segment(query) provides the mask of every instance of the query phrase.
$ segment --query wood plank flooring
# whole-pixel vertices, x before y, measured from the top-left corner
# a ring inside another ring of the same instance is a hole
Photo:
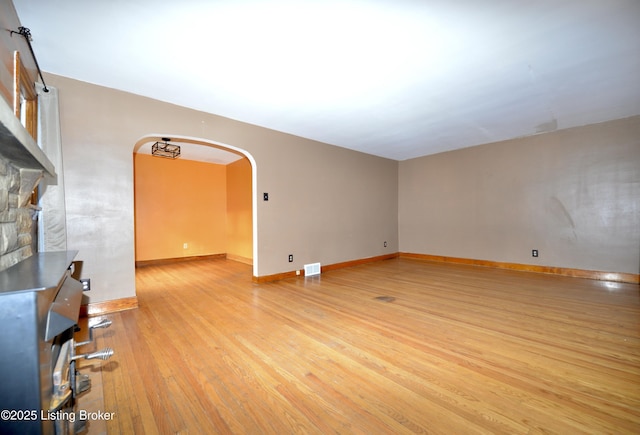
[[[521,272],[403,259],[395,259],[324,273],[321,277],[289,279],[267,284],[252,283],[250,266],[226,260],[198,261],[137,269],[138,309],[109,315],[113,322],[111,329],[96,331],[99,346],[112,346],[117,354],[101,366],[104,412],[114,412],[114,420],[105,422],[109,434],[229,433],[246,434],[332,433],[357,434],[436,433],[449,434],[500,433],[615,434],[640,433],[640,297],[639,286]]]

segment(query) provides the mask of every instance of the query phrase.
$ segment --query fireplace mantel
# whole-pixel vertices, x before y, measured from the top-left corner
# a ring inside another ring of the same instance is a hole
[[[35,141],[23,126],[4,100],[0,99],[0,155],[20,168],[42,170],[51,177],[56,177],[55,167]]]
[[[32,204],[33,192],[43,178],[47,178],[51,182],[57,182],[58,178],[54,165],[14,114],[6,102],[0,98],[0,270],[4,270],[13,265],[31,256],[37,249],[37,237],[35,220],[38,219],[38,206]]]

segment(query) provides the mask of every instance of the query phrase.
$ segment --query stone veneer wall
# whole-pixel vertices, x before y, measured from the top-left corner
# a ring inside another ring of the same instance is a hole
[[[43,176],[42,170],[20,168],[0,156],[0,270],[3,270],[31,256],[37,250],[36,243],[36,226],[37,207],[30,203],[31,194]]]

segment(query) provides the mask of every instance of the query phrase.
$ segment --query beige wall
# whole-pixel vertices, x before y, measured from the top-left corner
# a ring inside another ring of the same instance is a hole
[[[401,162],[399,170],[399,227],[400,251],[405,252],[610,272],[639,273],[640,257],[640,117],[615,121],[444,153]],[[531,255],[531,249],[539,249],[540,256],[534,259]]]
[[[83,261],[83,276],[92,278],[90,303],[135,296],[133,166],[133,147],[139,139],[148,135],[197,137],[247,150],[255,161],[257,233],[256,240],[258,255],[253,261],[257,276],[264,276],[301,269],[304,264],[317,261],[328,264],[398,252],[398,162],[379,158],[142,97],[48,74],[44,76],[48,85],[59,89],[69,249],[79,249],[78,260]],[[270,201],[262,202],[262,192],[269,192]],[[294,263],[288,263],[288,254],[294,254]]]
[[[134,154],[135,235],[136,261],[178,258],[227,253],[227,171],[225,165],[215,164],[179,159],[160,158],[145,154]],[[251,180],[249,172],[248,181],[249,185]],[[250,224],[247,231],[251,231]]]
[[[133,147],[144,135],[195,137],[244,149],[254,160],[256,235],[257,256],[254,260],[254,275],[265,276],[295,270],[312,261],[330,264],[402,251],[488,260],[616,272],[638,273],[640,250],[639,215],[640,117],[487,145],[400,162],[383,159],[138,96],[48,74],[46,83],[59,89],[61,116],[69,249],[78,249],[84,276],[92,278],[91,302],[135,296],[133,196]],[[532,259],[530,249],[540,249],[540,258]],[[262,192],[269,192],[270,201],[262,201]],[[286,261],[289,254],[294,254],[294,263]]]

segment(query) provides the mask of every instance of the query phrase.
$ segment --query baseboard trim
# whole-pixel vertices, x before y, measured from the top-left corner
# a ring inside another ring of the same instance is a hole
[[[325,272],[344,268],[351,267],[374,262],[398,258],[399,253],[395,253],[391,254],[387,254],[379,256],[372,257],[331,264],[325,266],[321,266],[321,272]]]
[[[321,266],[321,272],[325,272],[364,264],[396,258],[400,255],[397,253],[383,255],[337,263]],[[271,275],[259,276],[260,277],[253,276],[253,281],[257,283],[262,283],[271,282],[294,277],[305,277],[302,272],[299,276],[295,270]]]
[[[539,273],[551,274],[564,276],[606,281],[611,281],[635,284],[640,284],[640,274],[596,271],[560,267],[544,266],[524,264],[492,261],[424,254],[408,253],[402,252],[398,254],[400,258],[409,258],[437,262],[453,263],[514,270]]]
[[[235,261],[241,263],[249,265],[253,265],[253,261],[252,258],[243,257],[238,255],[232,254],[226,254],[226,258],[229,260]]]
[[[220,254],[213,254],[209,255],[193,256],[173,258],[159,259],[149,260],[135,261],[135,267],[153,266],[170,264],[189,261],[213,260],[214,259],[223,259],[227,257],[227,254],[224,253]]]
[[[298,276],[295,270],[294,271],[286,272],[271,275],[257,276],[252,276],[252,281],[259,284],[264,283],[272,282],[284,279],[291,278]]]
[[[124,298],[102,302],[94,303],[90,303],[86,305],[81,305],[80,312],[80,316],[89,317],[97,316],[106,314],[138,308],[138,302],[137,297],[130,297],[128,298]]]

